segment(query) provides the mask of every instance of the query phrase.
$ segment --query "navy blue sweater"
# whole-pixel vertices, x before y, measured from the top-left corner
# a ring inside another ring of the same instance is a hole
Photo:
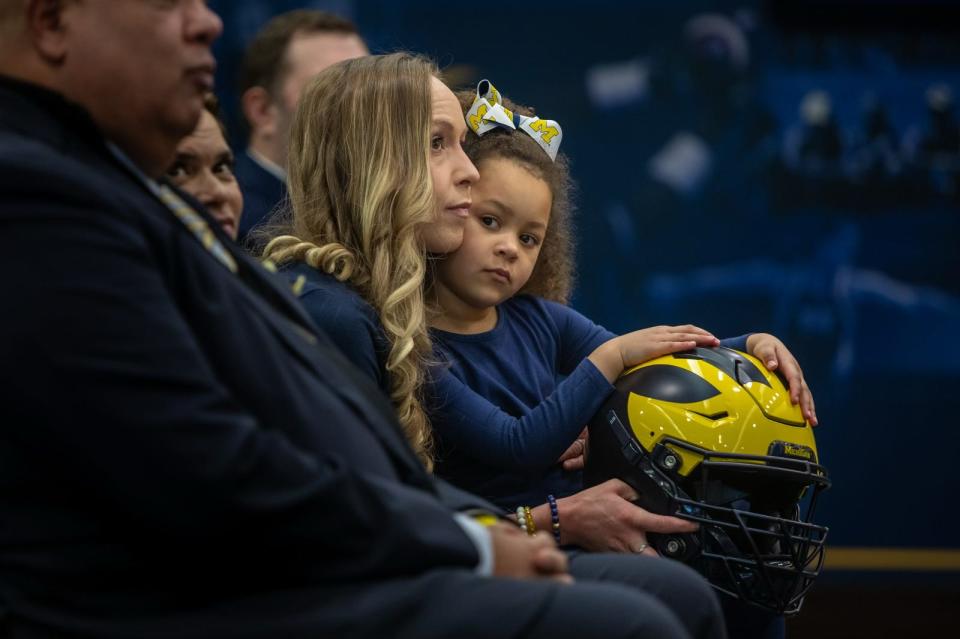
[[[582,487],[580,473],[564,471],[557,461],[609,395],[613,388],[587,357],[596,347],[616,336],[567,306],[528,296],[518,296],[499,305],[497,327],[481,334],[463,335],[437,330],[431,332],[440,365],[433,368],[425,402],[438,442],[437,474],[460,487],[484,497],[505,508],[544,503],[548,493],[560,497],[574,493]],[[303,275],[300,299],[313,319],[349,359],[388,393],[390,379],[384,367],[389,346],[375,310],[349,285],[302,263],[283,268],[292,281]],[[745,351],[746,336],[724,340],[723,345]]]
[[[496,327],[484,333],[465,335],[436,330],[432,331],[436,352],[450,367],[436,376],[431,399],[431,420],[440,444],[437,474],[508,509],[544,503],[549,493],[561,498],[582,489],[581,473],[565,471],[557,461],[603,404],[613,388],[587,357],[600,345],[616,336],[567,306],[522,294],[499,305]],[[744,351],[746,335],[722,341],[724,345]]]

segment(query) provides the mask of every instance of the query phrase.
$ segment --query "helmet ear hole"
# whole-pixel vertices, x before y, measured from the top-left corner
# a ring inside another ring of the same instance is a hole
[[[660,555],[673,559],[686,562],[691,562],[700,554],[701,542],[696,534],[670,534],[648,533],[647,538]]]
[[[638,491],[637,504],[652,512],[680,517],[699,523],[698,531],[687,535],[648,533],[648,539],[661,555],[683,561],[701,572],[716,589],[780,614],[797,613],[822,564],[827,529],[812,522],[816,498],[830,485],[826,470],[819,465],[812,431],[789,401],[783,376],[769,371],[752,356],[722,348],[700,348],[655,359],[628,372],[615,383],[615,391],[590,423],[589,454],[585,457],[584,482],[591,486],[616,476]]]

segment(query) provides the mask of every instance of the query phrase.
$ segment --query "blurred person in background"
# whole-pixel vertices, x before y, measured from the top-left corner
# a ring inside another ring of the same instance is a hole
[[[368,49],[353,23],[342,17],[322,11],[302,9],[280,14],[267,23],[256,35],[246,50],[242,65],[240,90],[242,111],[250,130],[247,149],[237,157],[236,174],[243,192],[246,209],[239,231],[239,239],[242,243],[251,229],[267,218],[276,205],[286,196],[286,159],[289,130],[302,89],[308,80],[330,65],[342,60],[368,55]]]

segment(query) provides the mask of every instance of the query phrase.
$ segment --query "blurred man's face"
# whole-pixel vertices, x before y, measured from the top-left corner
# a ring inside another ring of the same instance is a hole
[[[294,112],[304,87],[309,80],[326,68],[340,61],[365,56],[369,53],[363,41],[355,34],[333,33],[303,33],[295,35],[290,41],[285,58],[286,74],[281,85],[279,98],[280,106],[290,112]]]
[[[102,130],[145,168],[137,155],[156,153],[169,142],[174,149],[178,140],[193,130],[203,110],[203,95],[212,89],[215,63],[209,47],[222,30],[222,22],[207,6],[204,0],[85,0],[65,4],[61,16],[64,57],[59,89],[70,99],[86,107]],[[155,168],[150,158],[145,159],[151,170],[163,171],[171,158],[167,157]]]
[[[278,137],[282,148],[281,158],[285,158],[288,135],[300,96],[306,83],[321,71],[338,62],[367,55],[369,52],[363,41],[355,34],[333,33],[302,33],[294,36],[289,43],[285,58],[286,74],[273,101],[276,109]]]

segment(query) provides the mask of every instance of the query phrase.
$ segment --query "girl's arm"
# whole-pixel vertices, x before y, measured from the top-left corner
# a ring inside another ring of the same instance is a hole
[[[721,345],[748,353],[760,359],[769,371],[779,370],[787,381],[792,403],[800,405],[804,417],[815,427],[818,423],[812,394],[805,380],[799,363],[782,341],[768,333],[755,333],[717,341],[709,332],[691,325],[676,327],[656,327],[627,334],[609,340],[593,351],[588,357],[611,382],[627,368],[661,355],[691,348],[695,344],[699,346],[712,346]]]
[[[509,468],[544,468],[553,465],[575,440],[612,391],[611,384],[627,365],[640,356],[636,363],[665,353],[693,347],[685,343],[660,351],[648,349],[638,354],[632,351],[673,335],[664,326],[618,337],[595,324],[571,308],[550,302],[528,300],[536,305],[528,311],[533,314],[545,311],[558,347],[556,369],[558,374],[567,376],[550,395],[526,415],[519,417],[507,413],[471,388],[448,369],[437,370],[431,387],[430,408],[432,423],[444,442],[492,465]],[[701,329],[691,328],[702,345],[716,345],[717,340]],[[626,361],[621,354],[621,347],[626,353]]]
[[[621,336],[610,332],[571,308],[554,302],[542,301],[543,306],[549,315],[559,334],[558,371],[564,374],[577,365],[585,358],[591,357],[596,365],[607,361],[611,362],[608,370],[615,370],[614,345],[608,346],[611,352],[606,354],[596,353],[604,343],[616,340],[616,346],[639,347],[654,345],[651,339],[664,339],[665,335],[656,333],[665,329],[691,329],[697,334],[694,338],[698,346],[718,346],[717,341],[702,340],[703,335],[713,338],[712,334],[693,326],[677,327],[656,327]],[[719,340],[719,345],[746,352],[748,335]],[[658,355],[652,355],[638,361],[632,360],[626,361],[616,377],[625,369],[657,356],[693,346],[688,345],[661,352],[657,349]]]
[[[632,332],[613,338],[602,344],[591,353],[588,358],[611,384],[625,369],[666,354],[691,349],[697,346],[719,346],[721,341],[705,330],[691,325],[682,326],[659,326]]]
[[[429,399],[432,423],[447,445],[456,447],[491,465],[512,468],[544,468],[556,463],[561,454],[568,448],[612,391],[612,387],[592,362],[584,360],[553,392],[529,413],[521,418],[510,415],[473,390],[447,369],[435,371]]]
[[[770,334],[757,333],[719,340],[703,329],[690,325],[676,327],[662,326],[645,329],[613,338],[602,344],[590,354],[589,358],[611,383],[626,369],[659,356],[700,346],[714,346],[721,345],[748,353],[760,359],[769,370],[780,369],[787,381],[793,404],[800,404],[804,417],[815,426],[817,422],[812,394],[803,377],[802,371],[797,361],[783,342]]]

